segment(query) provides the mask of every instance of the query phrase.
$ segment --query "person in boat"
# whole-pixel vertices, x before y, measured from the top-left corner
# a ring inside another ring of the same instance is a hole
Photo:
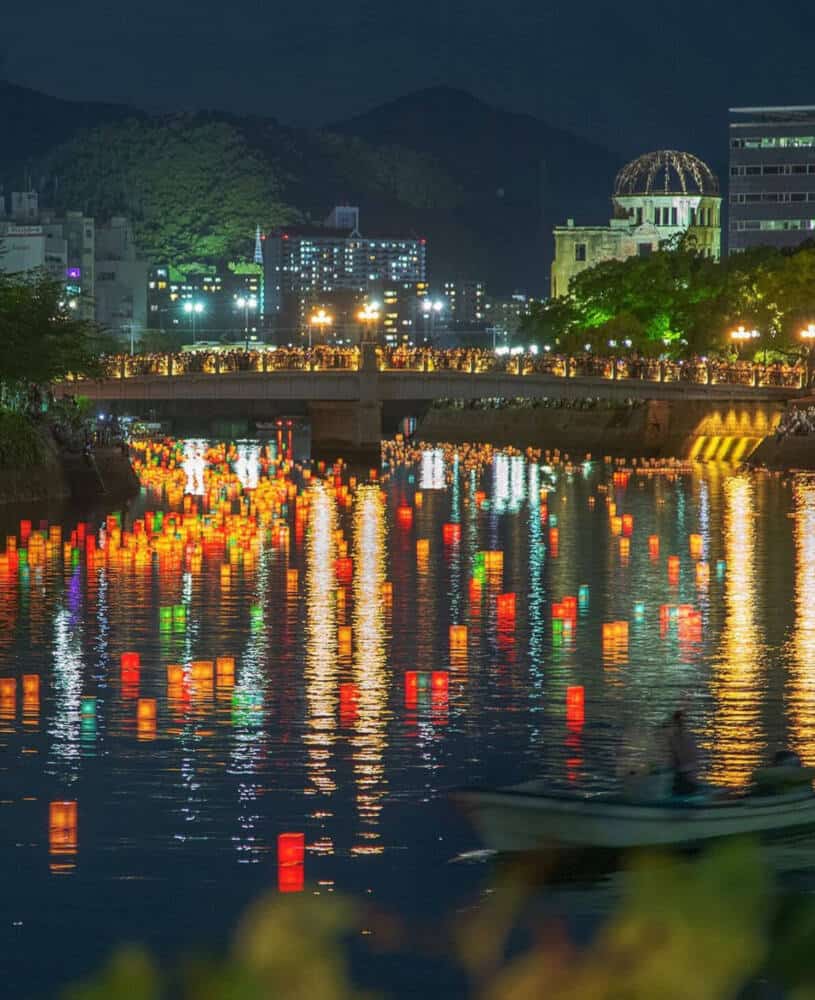
[[[672,714],[667,727],[667,745],[669,762],[674,774],[673,791],[674,795],[689,795],[699,790],[698,773],[698,749],[695,739],[687,727],[684,709],[679,708]]]

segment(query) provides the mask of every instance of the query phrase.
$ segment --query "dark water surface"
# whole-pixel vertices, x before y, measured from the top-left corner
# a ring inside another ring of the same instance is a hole
[[[348,893],[402,917],[415,932],[428,934],[490,884],[491,864],[454,861],[480,844],[446,799],[450,787],[547,777],[553,788],[583,791],[612,787],[619,762],[639,753],[650,728],[683,700],[705,753],[706,777],[735,788],[774,749],[788,744],[811,760],[815,720],[815,480],[740,474],[715,464],[669,475],[612,476],[612,466],[547,467],[518,456],[497,455],[481,474],[434,450],[412,467],[396,467],[385,485],[361,487],[347,508],[329,487],[313,486],[308,523],[298,532],[290,510],[290,545],[263,540],[255,567],[234,568],[228,588],[220,580],[221,557],[205,557],[199,570],[87,566],[59,553],[25,575],[0,573],[0,678],[17,678],[15,701],[0,701],[0,939],[4,996],[43,996],[97,966],[119,941],[144,941],[163,956],[188,948],[223,947],[241,909],[265,890],[278,890],[277,837],[285,831],[305,834],[304,892]],[[403,956],[361,970],[366,984],[395,992],[452,995],[461,983]],[[166,666],[234,656],[235,683],[168,688]],[[77,802],[76,843],[49,843],[49,802]],[[340,528],[355,564],[342,609],[336,601]],[[169,504],[147,490],[123,512],[124,525]],[[552,602],[581,595],[573,628],[552,625]],[[248,485],[255,484],[257,448],[244,442],[235,470]],[[557,903],[578,916],[594,907],[592,894],[564,892]],[[566,713],[567,687],[585,689],[584,720]],[[628,644],[602,640],[604,622],[628,621]],[[189,444],[189,488],[200,489],[201,445]],[[634,519],[628,542],[609,517],[608,500]],[[141,663],[135,685],[119,668],[122,651],[138,651]],[[466,653],[450,653],[450,624],[468,625]],[[136,696],[156,699],[157,719],[138,722]],[[185,621],[161,628],[160,607],[182,604]],[[495,610],[501,592],[516,594],[515,619]],[[503,551],[503,568],[482,568],[478,551]],[[22,674],[40,674],[39,699],[22,692]],[[17,531],[16,512],[0,517],[0,538]],[[660,610],[660,605],[692,605],[690,617]],[[344,623],[353,629],[350,651],[337,631]],[[678,578],[669,578],[668,556],[679,555]],[[66,539],[77,521],[66,513],[61,525]],[[541,517],[541,489],[548,502],[549,519]],[[382,599],[384,582],[392,583],[392,602]],[[422,673],[411,690],[408,670]]]

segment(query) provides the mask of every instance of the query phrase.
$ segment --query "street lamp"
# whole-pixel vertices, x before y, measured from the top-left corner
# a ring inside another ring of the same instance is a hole
[[[201,302],[186,301],[183,306],[184,312],[190,316],[193,341],[194,346],[196,343],[196,316],[200,316],[204,311],[204,304]]]
[[[357,314],[357,319],[363,324],[366,329],[366,341],[369,339],[370,331],[375,330],[381,315],[379,303],[367,303],[361,308]]]
[[[435,300],[423,299],[421,307],[426,319],[429,318],[430,324],[430,339],[433,340],[435,327],[436,317],[440,314],[444,307],[444,301],[439,299]]]
[[[248,316],[250,310],[254,312],[257,308],[258,302],[256,295],[243,296],[243,295],[236,298],[236,306],[240,309],[244,309],[244,322],[245,350],[248,351],[249,341],[249,325]]]
[[[815,340],[815,323],[811,323],[800,331],[800,337],[804,343],[806,354],[806,387],[809,387],[811,379],[811,368],[810,359],[813,343]]]
[[[740,348],[741,344],[758,338],[760,335],[758,331],[754,329],[748,331],[742,324],[736,329],[730,332],[730,338],[736,346],[737,354],[740,354]]]
[[[321,308],[310,317],[308,330],[309,334],[309,350],[312,350],[312,332],[314,325],[323,331],[333,323],[333,317]]]

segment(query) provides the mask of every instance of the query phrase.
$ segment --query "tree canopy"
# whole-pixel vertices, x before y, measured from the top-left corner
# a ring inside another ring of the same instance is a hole
[[[729,350],[731,330],[741,324],[762,334],[756,345],[786,352],[800,350],[799,331],[815,319],[815,245],[807,243],[788,253],[769,248],[757,248],[716,261],[683,244],[647,256],[603,262],[575,276],[566,296],[535,305],[524,325],[524,332],[569,350],[600,349],[626,345],[644,353],[699,354]]]
[[[5,398],[30,384],[45,384],[71,373],[93,375],[99,371],[98,353],[106,344],[94,324],[80,318],[65,305],[60,284],[41,274],[28,277],[0,274],[0,387]]]

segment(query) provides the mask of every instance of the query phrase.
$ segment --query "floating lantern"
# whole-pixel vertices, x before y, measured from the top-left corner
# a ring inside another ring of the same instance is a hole
[[[76,801],[52,801],[49,805],[49,849],[52,854],[75,854],[78,846],[78,817]]]
[[[302,891],[304,882],[305,837],[303,833],[282,833],[278,835],[277,850],[278,874],[278,887],[280,892],[287,892]]]
[[[38,700],[40,693],[40,676],[37,674],[23,674],[22,681],[23,697]]]
[[[667,569],[669,582],[673,585],[677,584],[679,579],[680,563],[679,557],[676,555],[672,555],[668,557],[667,564]]]
[[[500,550],[484,551],[484,567],[487,573],[491,575],[496,575],[503,572],[504,560],[504,553]]]
[[[421,562],[426,561],[429,555],[430,546],[428,538],[419,538],[416,543],[416,548],[417,560]]]
[[[556,558],[558,554],[559,542],[559,530],[556,526],[549,529],[549,542],[551,555]]]
[[[468,638],[468,630],[466,625],[460,624],[454,624],[449,626],[449,642],[451,650],[466,650]]]
[[[413,510],[411,507],[402,505],[397,508],[397,520],[401,527],[406,528],[412,527],[413,519]]]
[[[575,619],[577,615],[578,605],[578,599],[572,595],[566,595],[560,603],[562,611],[562,617],[565,619]]]
[[[358,712],[359,692],[358,685],[350,682],[340,684],[339,688],[340,700],[340,723],[347,726],[354,723],[357,717]]]
[[[205,661],[193,661],[190,666],[190,670],[191,678],[194,684],[203,685],[212,684],[214,677],[214,665],[213,661]]]
[[[185,678],[184,667],[179,664],[169,664],[166,669],[168,686],[173,687],[180,687],[183,683]]]
[[[234,685],[235,681],[235,659],[231,656],[221,656],[216,658],[216,678],[217,682],[220,687],[230,687]]]
[[[287,593],[290,595],[296,594],[298,590],[299,580],[298,570],[295,568],[288,568],[286,574],[286,581]]]
[[[630,555],[630,539],[627,537],[621,537],[619,540],[619,548],[621,561],[624,563],[628,562]]]
[[[566,711],[567,725],[570,730],[577,731],[582,729],[584,722],[584,690],[583,686],[576,685],[574,686],[569,686],[566,691]]]
[[[137,720],[140,722],[155,722],[157,717],[157,704],[155,699],[151,698],[139,698],[137,702]]]
[[[344,585],[352,583],[353,573],[353,560],[349,557],[343,557],[335,560],[335,574],[338,582]]]
[[[442,530],[444,545],[453,545],[460,542],[461,534],[461,528],[460,524],[454,523],[445,523]]]
[[[514,593],[505,593],[497,595],[496,604],[497,615],[499,622],[514,623],[516,614],[516,597]]]
[[[4,702],[14,701],[16,697],[16,685],[17,683],[15,678],[0,678],[0,701],[6,701]]]
[[[689,535],[689,549],[691,558],[697,560],[701,558],[703,549],[703,540],[701,534],[694,533]]]
[[[617,516],[612,516],[610,519],[610,528],[612,536],[617,536],[621,534],[622,530],[622,518]]]
[[[130,652],[121,653],[120,664],[121,681],[125,695],[130,697],[135,695],[134,689],[138,686],[140,678],[140,655],[136,652]]]
[[[658,535],[649,535],[648,541],[649,555],[652,561],[656,561],[658,559],[660,551],[660,541]]]
[[[414,506],[418,509],[422,508],[423,504],[423,496],[421,492],[417,491],[414,495]]]
[[[629,514],[624,514],[622,517],[622,532],[624,536],[629,537],[632,535],[634,522],[633,515]]]

